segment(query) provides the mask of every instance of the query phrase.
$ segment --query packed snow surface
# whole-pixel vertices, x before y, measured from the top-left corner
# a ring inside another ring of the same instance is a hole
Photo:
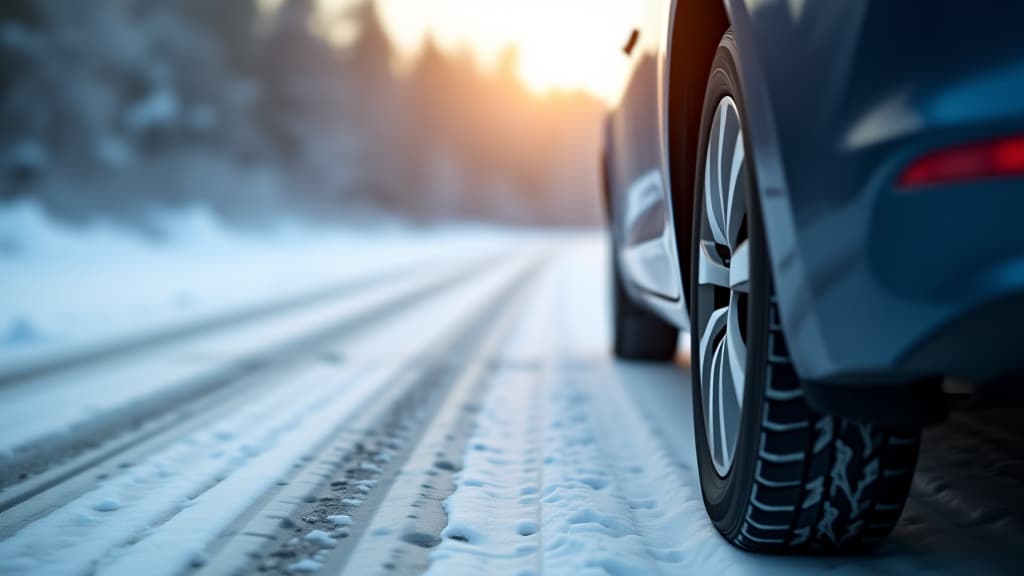
[[[0,574],[74,574],[94,566],[101,574],[177,574],[253,502],[302,458],[302,448],[311,448],[336,431],[364,403],[406,369],[403,360],[420,354],[430,345],[475,312],[522,267],[513,262],[462,286],[439,295],[401,318],[376,326],[345,351],[351,361],[341,365],[319,363],[305,367],[265,393],[254,394],[223,419],[209,424],[102,482],[94,489],[61,506],[0,543]],[[408,321],[421,328],[421,339],[404,339],[405,345],[393,346],[408,331]],[[328,548],[333,544],[331,535],[311,533],[307,537],[319,547]],[[315,558],[294,568],[298,573],[310,568]],[[397,362],[379,362],[386,350]]]

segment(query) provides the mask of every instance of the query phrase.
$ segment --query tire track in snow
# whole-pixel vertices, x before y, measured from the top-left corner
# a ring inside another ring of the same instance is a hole
[[[430,574],[524,574],[538,566],[541,543],[539,500],[542,432],[535,419],[539,413],[540,386],[535,370],[514,370],[505,370],[495,378],[463,460],[464,469],[455,476],[456,491],[443,504],[449,521],[441,533],[443,540],[437,550],[431,554]]]
[[[342,375],[317,362],[304,377],[299,369],[282,386],[265,395],[243,401],[236,416],[193,433],[115,477],[102,481],[100,486],[40,519],[0,543],[0,565],[4,574],[93,573],[130,573],[142,565],[151,573],[155,565],[164,573],[176,573],[199,560],[207,542],[214,538],[260,494],[289,472],[305,449],[333,431],[364,400],[393,379],[403,365],[392,365],[358,377],[358,365],[344,367]],[[467,297],[470,309],[444,315],[457,327],[459,318],[474,312],[486,298],[485,294]],[[430,347],[437,336],[453,326],[441,323],[425,333],[420,350]],[[395,329],[383,335],[394,340]],[[454,294],[467,294],[466,287]]]
[[[221,334],[207,335],[197,341],[177,343],[179,349],[150,351],[153,358],[130,359],[124,366],[111,366],[109,371],[100,371],[101,366],[88,367],[84,373],[74,372],[59,375],[54,382],[43,379],[29,389],[0,391],[0,399],[17,420],[0,423],[0,431],[9,452],[0,454],[0,513],[97,465],[176,424],[177,420],[160,418],[176,407],[201,406],[202,398],[234,385],[265,368],[308,352],[310,348],[353,333],[380,319],[398,314],[422,298],[430,297],[479,274],[485,264],[475,262],[447,268],[413,281],[302,310],[292,311],[249,327],[234,327]],[[212,360],[185,361],[183,356],[214,353]],[[92,403],[102,408],[89,409]]]
[[[463,326],[448,326],[449,337],[432,342],[432,355],[411,361],[417,372],[389,385],[372,404],[359,409],[346,434],[334,438],[335,450],[322,450],[321,465],[310,464],[267,505],[256,505],[250,518],[231,530],[253,538],[233,538],[209,567],[210,574],[255,572],[283,573],[313,571],[335,572],[353,556],[359,558],[367,543],[378,543],[382,535],[381,524],[407,523],[406,515],[413,508],[429,523],[430,513],[420,482],[442,483],[442,473],[433,465],[445,456],[433,457],[424,466],[421,453],[438,451],[437,434],[443,435],[441,444],[458,439],[453,422],[441,422],[453,407],[461,414],[464,399],[459,392],[461,384],[479,369],[479,356],[503,330],[500,318],[512,314],[516,300],[536,263],[531,257],[529,265],[501,278],[499,290],[489,290],[485,299],[454,298],[440,309],[451,310],[456,302],[471,311]],[[397,528],[390,529],[387,540],[401,545]],[[410,495],[419,502],[410,508],[397,501]],[[410,479],[425,471],[425,478],[410,489]],[[492,310],[501,304],[503,310],[496,321]],[[422,324],[410,317],[408,325]]]
[[[439,545],[430,555],[429,574],[523,574],[539,566],[539,551],[541,544],[539,499],[543,434],[542,376],[544,367],[543,358],[554,346],[555,336],[549,324],[554,305],[551,294],[556,281],[554,268],[565,256],[544,271],[518,325],[496,361],[491,383],[462,458],[462,470],[453,476],[454,490],[443,504],[447,519]]]
[[[56,357],[47,357],[0,368],[0,388],[23,384],[41,377],[117,358],[202,335],[208,333],[310,307],[318,304],[337,300],[382,284],[392,283],[415,272],[414,268],[389,270],[366,277],[353,278],[339,284],[251,307],[232,311],[154,332],[94,345],[83,349],[63,353]]]
[[[439,410],[408,459],[405,468],[390,486],[370,524],[366,526],[362,537],[347,554],[339,554],[326,566],[329,572],[356,575],[385,571],[401,574],[421,574],[429,565],[429,550],[440,542],[440,534],[447,521],[442,501],[454,490],[453,475],[464,466],[462,453],[473,429],[474,417],[480,410],[479,403],[490,381],[490,375],[497,369],[493,359],[498,348],[506,339],[521,309],[524,289],[536,284],[532,281],[521,283],[514,298],[501,299],[502,309],[498,317],[490,319],[488,333],[482,335],[473,360],[452,384],[451,389]]]
[[[294,376],[289,383],[241,408],[232,416],[190,435],[33,523],[0,544],[0,567],[5,574],[70,574],[88,572],[105,566],[121,547],[145,541],[148,534],[195,505],[213,498],[210,492],[225,480],[293,437],[305,419],[320,412],[326,400],[340,392],[353,393],[379,382],[373,378],[363,378],[356,390],[345,390],[354,371],[350,368],[334,374],[319,366]],[[318,394],[301,393],[304,388],[320,388]]]

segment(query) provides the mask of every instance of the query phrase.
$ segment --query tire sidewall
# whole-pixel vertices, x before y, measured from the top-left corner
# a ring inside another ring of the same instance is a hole
[[[704,173],[710,129],[719,101],[727,95],[735,101],[743,131],[748,183],[747,211],[748,235],[751,242],[747,356],[742,416],[733,463],[728,473],[722,478],[715,469],[708,446],[702,403],[699,350],[701,333],[691,334],[691,373],[696,449],[701,487],[706,508],[715,526],[732,541],[742,525],[754,481],[763,407],[771,285],[754,168],[754,160],[746,128],[745,105],[738,74],[736,45],[731,31],[724,36],[713,61],[702,110],[693,195],[693,222],[691,244],[691,326],[698,330],[699,261],[698,253],[704,206]]]

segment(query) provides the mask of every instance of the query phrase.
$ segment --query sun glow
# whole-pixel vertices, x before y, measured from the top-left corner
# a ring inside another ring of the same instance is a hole
[[[406,53],[413,53],[429,35],[445,48],[456,49],[467,47],[474,51],[485,65],[492,64],[506,47],[514,47],[519,54],[520,73],[525,83],[534,91],[565,90],[583,90],[610,101],[619,93],[628,71],[628,60],[620,51],[632,28],[640,19],[644,3],[636,0],[611,0],[599,2],[592,0],[378,0],[382,15],[397,44]]]

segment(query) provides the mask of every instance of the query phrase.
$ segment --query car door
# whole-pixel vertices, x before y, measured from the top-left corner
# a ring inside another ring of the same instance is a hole
[[[663,41],[672,3],[667,0],[644,0],[633,28],[624,30],[625,56],[630,62],[628,80],[614,108],[611,130],[615,164],[611,170],[616,192],[614,211],[620,267],[628,283],[655,308],[679,310],[682,298],[681,279],[671,216],[671,208],[662,167],[660,73]],[[682,322],[678,314],[671,314],[676,324]]]

